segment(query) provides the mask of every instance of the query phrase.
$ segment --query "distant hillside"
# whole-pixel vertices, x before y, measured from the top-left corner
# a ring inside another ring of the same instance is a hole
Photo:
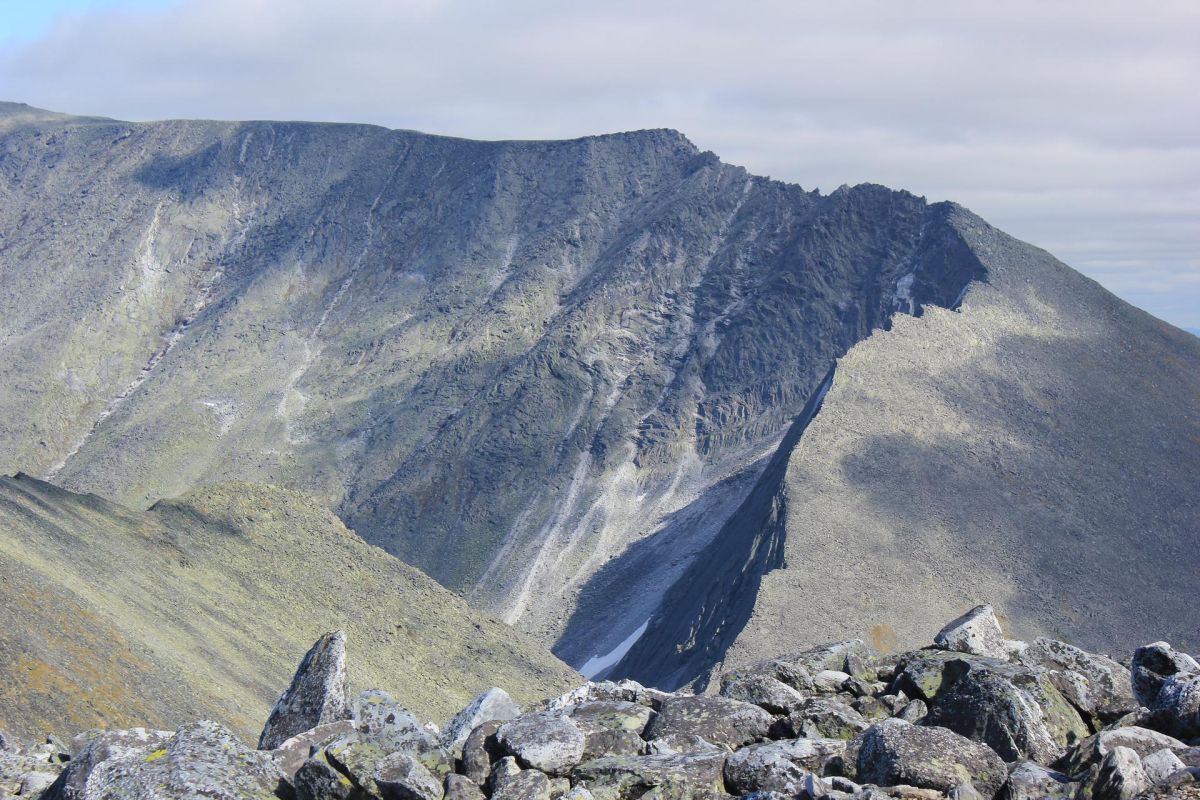
[[[91,727],[151,726],[170,729],[198,717],[223,721],[253,741],[268,711],[314,638],[338,627],[347,632],[352,687],[385,687],[416,713],[441,724],[477,692],[498,683],[522,701],[556,694],[579,680],[574,672],[515,630],[480,613],[424,575],[358,538],[328,512],[294,491],[240,484],[201,490],[179,500],[158,503],[148,512],[133,512],[93,496],[73,494],[26,476],[0,479],[0,730],[33,737],[52,730],[66,736]]]

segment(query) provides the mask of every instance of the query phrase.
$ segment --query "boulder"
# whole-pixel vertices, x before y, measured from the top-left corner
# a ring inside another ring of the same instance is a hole
[[[1131,800],[1151,787],[1137,753],[1128,747],[1117,746],[1107,753],[1101,763],[1091,789],[1091,800]]]
[[[362,791],[347,777],[330,764],[324,752],[319,752],[302,764],[292,777],[292,783],[297,800],[349,800],[353,797],[357,800],[362,797]]]
[[[275,749],[288,739],[324,724],[348,718],[349,701],[346,666],[346,635],[340,630],[321,636],[303,658],[289,686],[277,700],[260,735],[257,749],[264,750]]]
[[[571,776],[573,786],[586,788],[598,800],[634,800],[652,791],[659,797],[669,800],[710,800],[714,794],[724,794],[725,789],[723,775],[726,754],[719,752],[692,753],[607,757],[587,762],[574,769]]]
[[[406,752],[413,756],[439,778],[452,771],[452,760],[448,752],[441,746],[438,736],[424,727],[386,692],[376,689],[363,692],[351,702],[351,715],[355,730],[355,737],[345,740],[345,744],[356,743],[362,753],[368,752],[360,746],[368,745],[381,755],[393,752]]]
[[[516,758],[524,766],[533,768],[550,775],[563,775],[582,761],[586,742],[582,729],[563,711],[547,711],[523,715],[502,725],[496,733],[496,739],[503,750]]]
[[[774,714],[786,714],[803,703],[805,696],[791,686],[770,675],[759,673],[740,676],[728,682],[722,681],[721,696],[754,704]]]
[[[491,784],[491,800],[551,800],[551,781],[545,774],[535,769],[521,769],[514,759],[510,757],[502,760],[494,772]]]
[[[1176,736],[1185,738],[1200,737],[1200,673],[1187,674],[1178,673],[1165,678],[1155,700],[1149,707],[1155,727]]]
[[[905,721],[915,724],[923,720],[928,715],[928,707],[922,700],[918,699],[911,701],[905,705],[895,714],[896,717]]]
[[[319,750],[354,731],[353,724],[351,720],[341,720],[325,724],[288,739],[270,752],[272,759],[290,781],[315,750]]]
[[[449,721],[441,735],[441,744],[448,749],[452,749],[464,743],[471,732],[482,723],[493,720],[504,721],[512,720],[522,713],[520,708],[503,689],[494,687],[478,695]]]
[[[1011,655],[1018,653],[1023,647],[1023,643],[1011,642],[1005,639],[1002,629],[991,605],[979,605],[949,623],[936,634],[934,641],[936,646],[945,650],[1002,659],[1006,659]]]
[[[1028,759],[1045,764],[1053,763],[1068,747],[1089,736],[1090,730],[1076,710],[1054,686],[1045,670],[1001,662],[994,659],[973,658],[947,663],[945,681],[950,685],[939,692],[923,722],[929,725],[945,727],[969,738],[986,743],[1007,761]]]
[[[1109,657],[1090,653],[1067,643],[1047,638],[1037,638],[1019,657],[1022,664],[1047,669],[1056,688],[1082,713],[1102,723],[1109,723],[1139,708],[1139,703],[1133,693],[1130,670]]]
[[[657,714],[646,730],[646,739],[679,750],[694,749],[694,736],[716,746],[733,750],[767,737],[773,721],[772,715],[758,706],[729,698],[679,695],[664,701]]]
[[[137,759],[164,749],[174,736],[172,732],[135,728],[126,730],[94,731],[75,737],[75,754],[60,776],[43,796],[45,800],[84,800],[88,777],[98,765],[108,760]]]
[[[1162,749],[1168,749],[1182,753],[1187,747],[1182,742],[1159,732],[1139,727],[1130,726],[1102,731],[1081,741],[1070,749],[1067,754],[1054,765],[1057,769],[1071,776],[1080,776],[1090,767],[1098,765],[1111,750],[1119,746],[1130,748],[1141,756],[1145,756]]]
[[[642,735],[655,713],[648,707],[624,701],[587,701],[571,708],[570,717],[584,733],[585,741],[583,760],[589,760],[606,755],[638,755],[645,752],[646,744]]]
[[[1142,757],[1142,765],[1151,784],[1161,784],[1166,782],[1169,777],[1180,770],[1186,769],[1187,765],[1176,755],[1175,751],[1165,748]]]
[[[744,747],[728,757],[724,767],[725,784],[730,792],[742,794],[758,791],[775,791],[794,796],[800,792],[809,773],[841,772],[846,746],[845,740],[817,739],[795,739],[762,743]]]
[[[1159,641],[1139,648],[1135,652],[1131,661],[1132,685],[1134,696],[1141,705],[1149,707],[1155,703],[1163,683],[1168,677],[1179,674],[1188,675],[1200,674],[1200,665],[1190,655],[1173,649],[1168,643]]]
[[[841,692],[852,679],[850,675],[839,670],[823,670],[816,673],[813,677],[813,691],[821,694],[832,695]]]
[[[950,651],[926,649],[907,653],[901,656],[896,666],[890,691],[903,693],[909,697],[922,700],[929,704],[947,685],[946,665],[964,660],[963,655]]]
[[[627,679],[615,682],[609,681],[589,682],[547,702],[545,710],[561,710],[587,701],[621,701],[635,703],[657,709],[662,701],[672,696],[670,693],[646,687],[635,681]]]
[[[744,678],[760,676],[774,679],[803,694],[811,693],[813,687],[810,673],[803,665],[782,659],[771,659],[753,664],[724,674],[721,681],[722,693],[726,686]]]
[[[475,782],[466,776],[452,773],[445,778],[444,795],[445,800],[486,800],[486,796]]]
[[[997,800],[1073,800],[1079,787],[1066,775],[1030,761],[1022,761],[1013,766],[1006,782],[997,796]]]
[[[372,776],[378,794],[385,800],[441,800],[443,796],[443,783],[411,755],[403,752],[395,752],[387,755],[378,763]]]
[[[275,800],[285,778],[268,754],[250,749],[228,730],[215,722],[202,721],[182,727],[159,749],[128,751],[122,756],[109,758],[95,764],[87,778],[82,800],[106,800],[111,797],[126,800],[190,800],[201,797],[217,800]]]
[[[495,734],[503,723],[498,721],[488,721],[476,727],[463,743],[461,761],[463,774],[479,786],[485,785],[490,775],[492,764],[503,756],[503,751],[496,739]]]
[[[847,760],[854,759],[855,777],[859,782],[890,786],[904,784],[947,792],[964,783],[970,783],[988,797],[994,795],[1008,777],[1003,760],[987,745],[973,741],[944,728],[918,726],[896,719],[889,719],[874,725],[854,739],[847,750]]]
[[[776,722],[770,732],[777,738],[828,738],[850,740],[869,728],[870,723],[853,708],[837,700],[829,698],[809,698],[796,710],[786,717]]]

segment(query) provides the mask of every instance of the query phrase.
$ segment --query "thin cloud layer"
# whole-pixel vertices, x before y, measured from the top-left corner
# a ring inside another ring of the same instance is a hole
[[[1200,70],[1200,4],[1166,1],[1135,9],[1121,2],[1012,2],[984,9],[961,3],[621,2],[414,0],[403,2],[260,0],[186,0],[166,9],[98,10],[65,14],[42,38],[0,50],[0,96],[65,111],[141,119],[170,117],[271,118],[366,122],[476,138],[548,138],[650,127],[675,127],[729,161],[763,174],[828,191],[843,183],[878,182],[964,203],[1012,234],[1043,245],[1129,300],[1176,324],[1200,327],[1200,104],[1194,100]]]

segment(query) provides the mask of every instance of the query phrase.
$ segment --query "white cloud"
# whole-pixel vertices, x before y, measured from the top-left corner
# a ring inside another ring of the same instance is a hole
[[[964,203],[1009,232],[1047,247],[1134,302],[1178,324],[1200,326],[1200,195],[1200,104],[1194,101],[1200,70],[1200,4],[1189,2],[1008,2],[1003,4],[858,2],[593,2],[425,0],[412,1],[185,0],[164,11],[93,11],[66,16],[41,40],[0,52],[0,96],[62,110],[139,119],[185,116],[359,121],[479,138],[560,137],[644,127],[678,127],[699,145],[763,174],[829,190],[842,183],[874,181]]]

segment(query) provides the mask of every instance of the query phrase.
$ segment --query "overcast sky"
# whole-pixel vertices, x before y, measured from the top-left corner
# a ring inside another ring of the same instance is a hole
[[[356,121],[478,138],[548,138],[652,127],[677,127],[698,145],[755,172],[829,192],[842,183],[874,182],[963,203],[1012,234],[1045,247],[1126,299],[1177,325],[1200,328],[1200,3],[1015,0],[1003,2],[782,2],[484,0],[0,0],[0,97],[62,111],[138,119],[197,117]]]

